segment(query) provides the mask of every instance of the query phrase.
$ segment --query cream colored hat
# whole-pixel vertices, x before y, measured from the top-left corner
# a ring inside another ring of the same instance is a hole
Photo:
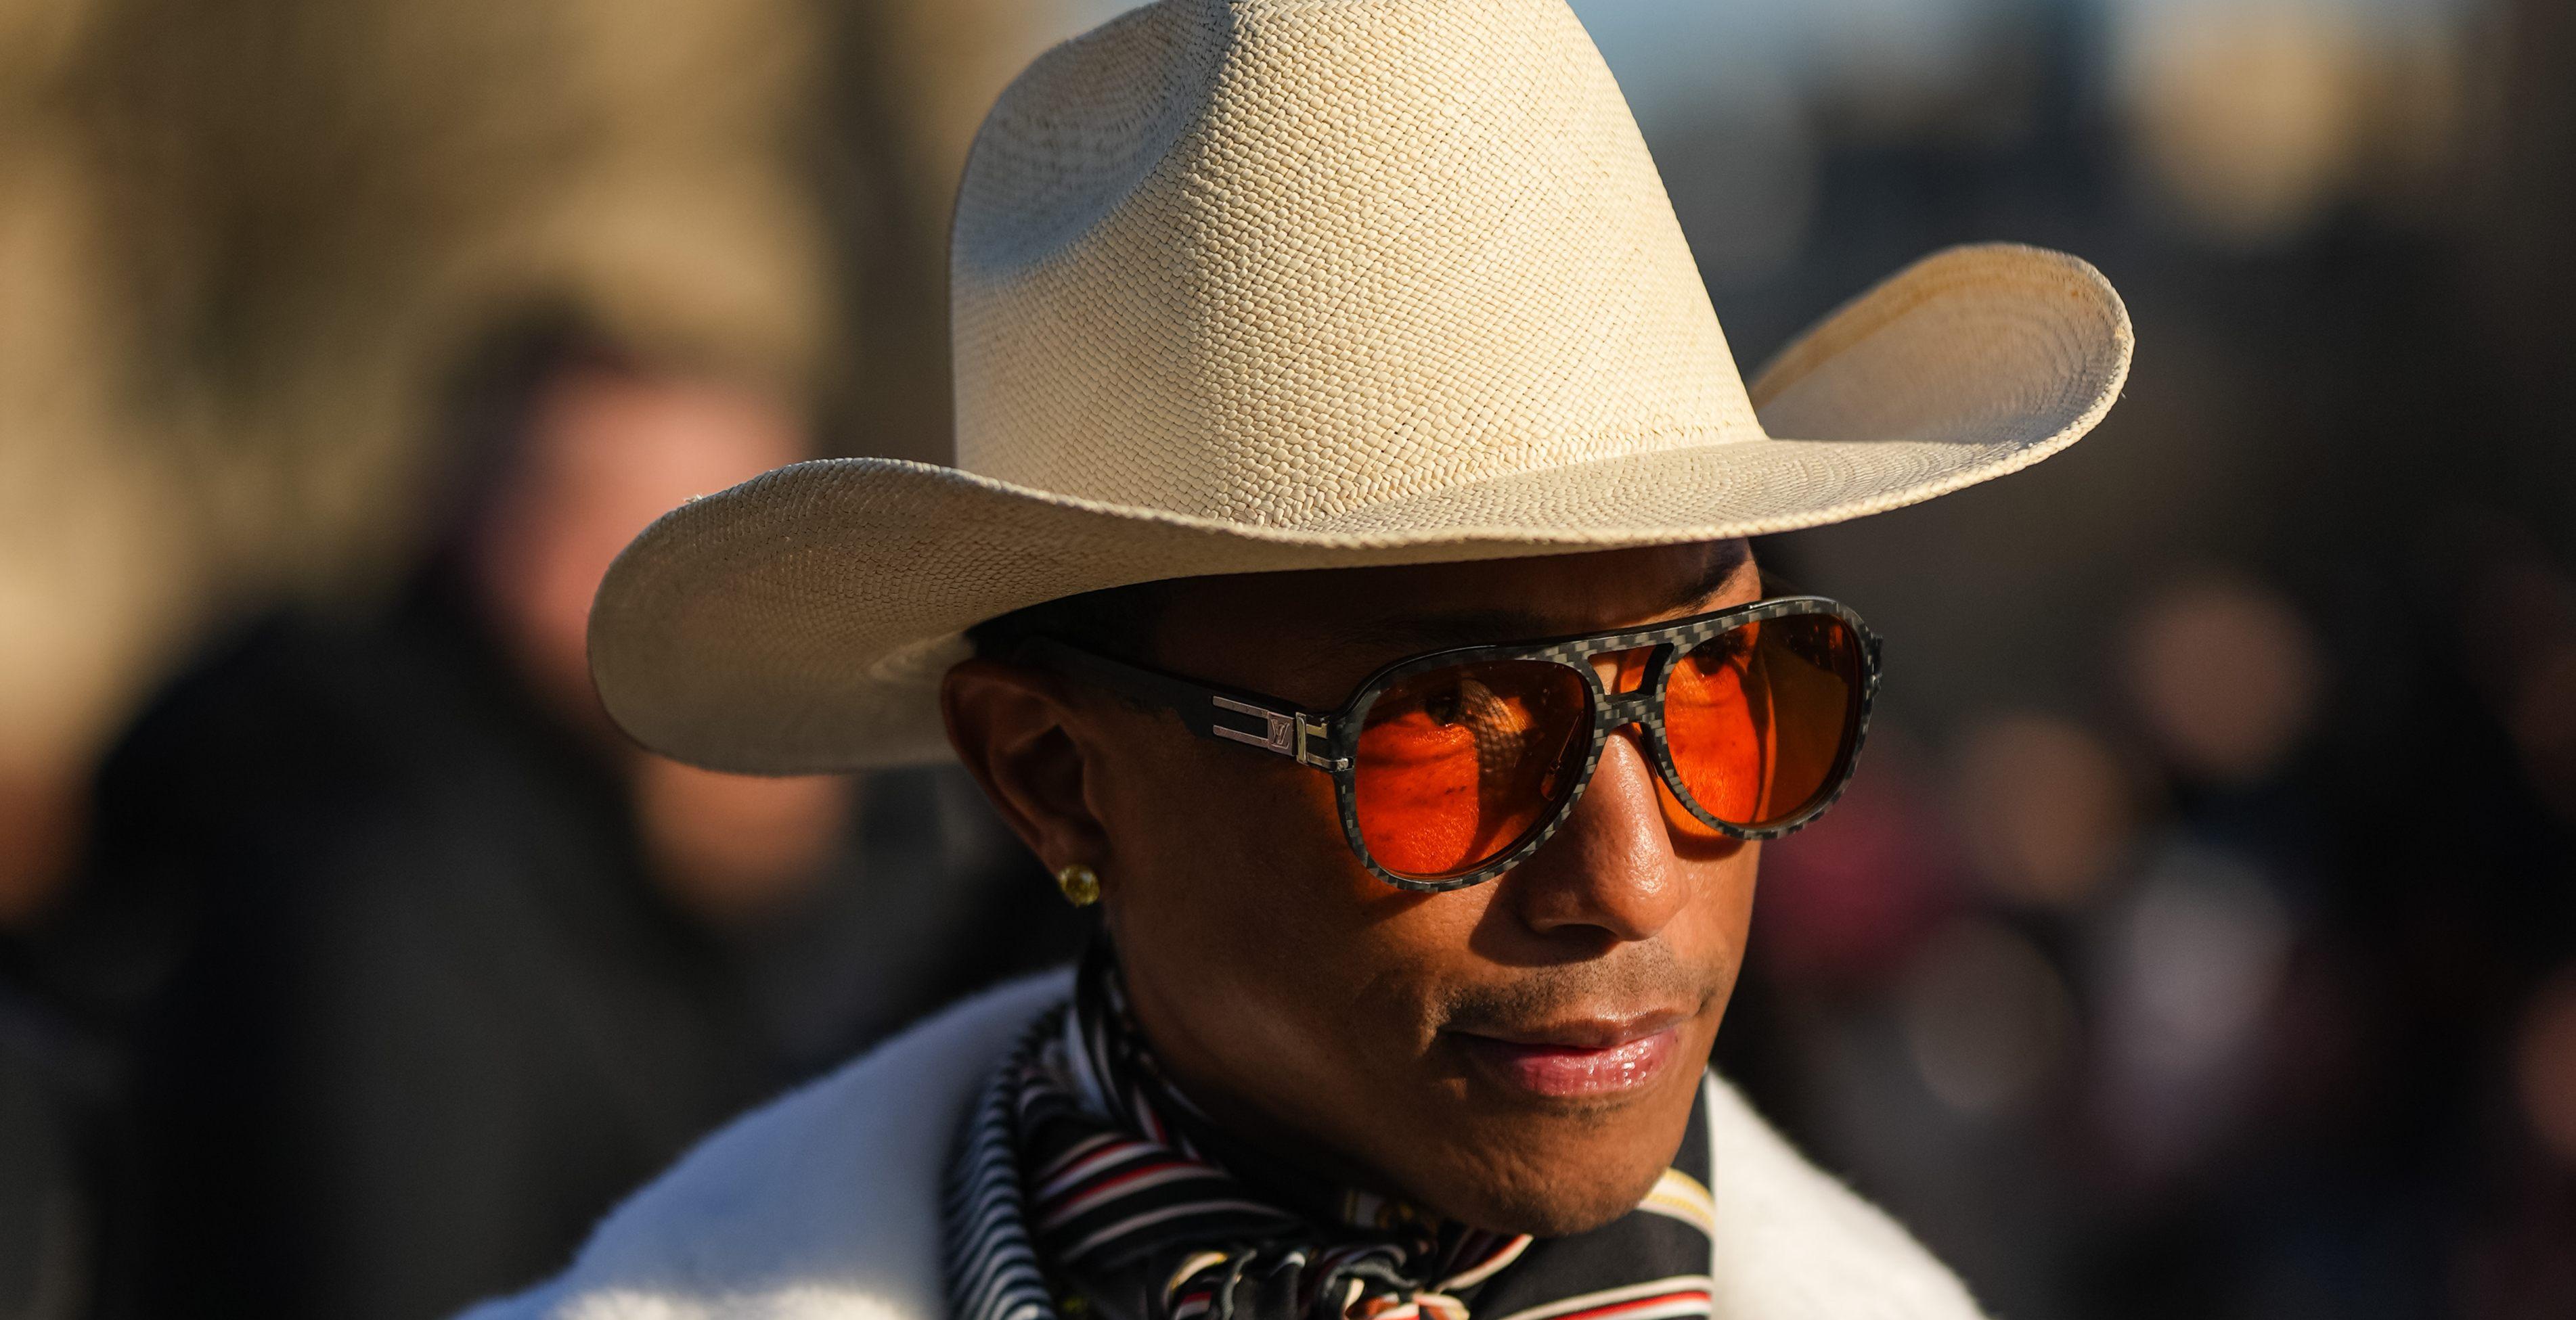
[[[935,688],[974,622],[1071,593],[1176,576],[1501,557],[1734,537],[1829,523],[1918,501],[2037,462],[2086,433],[2117,397],[2133,343],[2122,301],[2082,260],[2016,245],[1953,249],[1924,260],[1829,316],[1746,389],[1622,93],[1564,0],[1161,0],[1048,52],[1004,93],[977,137],[959,196],[952,255],[957,467],[865,458],[801,463],[682,506],[644,532],[607,575],[590,622],[593,672],[609,712],[646,746],[712,768],[769,774],[852,769],[944,755]]]

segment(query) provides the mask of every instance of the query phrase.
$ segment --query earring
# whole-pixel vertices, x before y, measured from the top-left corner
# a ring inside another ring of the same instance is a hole
[[[1086,907],[1096,903],[1100,896],[1100,882],[1097,872],[1087,864],[1073,863],[1059,869],[1055,878],[1066,899],[1077,908]]]

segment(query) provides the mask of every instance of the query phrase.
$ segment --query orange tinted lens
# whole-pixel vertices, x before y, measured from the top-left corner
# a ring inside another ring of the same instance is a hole
[[[1794,615],[1740,626],[1687,652],[1675,665],[1665,703],[1666,737],[1679,777],[1703,809],[1731,824],[1759,827],[1781,823],[1799,814],[1831,788],[1844,767],[1857,727],[1862,678],[1859,641],[1850,628],[1834,615]]]
[[[1408,878],[1435,879],[1463,874],[1509,850],[1535,827],[1571,784],[1589,742],[1589,688],[1579,674],[1565,666],[1536,661],[1502,661],[1437,669],[1401,680],[1382,691],[1369,709],[1357,746],[1354,773],[1356,811],[1361,837],[1380,866]]]

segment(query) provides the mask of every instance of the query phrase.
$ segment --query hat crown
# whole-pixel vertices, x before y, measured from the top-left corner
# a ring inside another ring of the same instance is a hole
[[[1652,162],[1612,76],[1563,0],[1161,0],[1049,52],[1008,89],[981,128],[961,188],[951,264],[959,466],[1055,493],[1265,526],[1317,529],[1372,505],[1589,460],[1760,437],[1760,428]]]

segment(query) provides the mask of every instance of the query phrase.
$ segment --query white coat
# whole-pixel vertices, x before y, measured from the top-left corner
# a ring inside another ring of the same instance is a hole
[[[1006,985],[944,1012],[846,1066],[731,1123],[608,1216],[565,1274],[522,1295],[482,1305],[463,1320],[947,1320],[940,1198],[955,1137],[979,1088],[1029,1021],[1069,993],[1062,972]],[[1802,1159],[1726,1085],[1709,1087],[1716,1235],[1714,1320],[1980,1320],[1981,1314],[1957,1279],[1890,1219]]]

